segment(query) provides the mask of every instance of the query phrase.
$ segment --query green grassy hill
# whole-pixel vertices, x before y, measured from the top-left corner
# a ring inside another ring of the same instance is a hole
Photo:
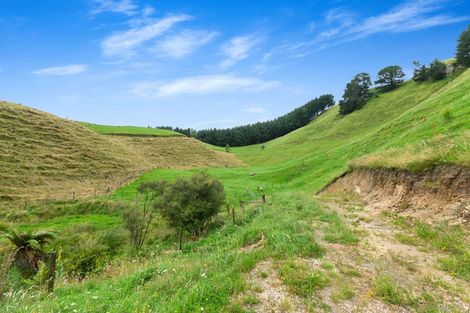
[[[153,136],[159,137],[178,136],[183,136],[182,134],[169,130],[164,129],[152,128],[148,127],[126,126],[114,126],[94,124],[85,122],[78,122],[82,125],[100,134],[109,135],[116,135]]]
[[[235,208],[235,223],[227,212],[220,212],[206,234],[197,239],[186,236],[184,251],[175,251],[176,232],[159,218],[152,224],[148,241],[141,252],[135,254],[125,241],[108,235],[122,233],[120,204],[129,206],[135,203],[137,186],[142,182],[161,179],[171,180],[194,173],[197,169],[154,169],[142,175],[134,182],[117,190],[107,202],[61,204],[53,208],[41,206],[31,208],[14,222],[22,229],[38,229],[44,225],[61,230],[61,234],[54,247],[62,251],[61,270],[87,259],[86,265],[94,269],[82,280],[72,280],[61,272],[54,295],[46,296],[39,290],[13,290],[3,301],[11,312],[60,312],[64,311],[107,312],[264,312],[271,308],[281,312],[348,312],[386,312],[409,311],[414,312],[465,311],[470,305],[470,255],[468,230],[457,225],[431,224],[368,207],[357,199],[342,195],[330,198],[314,198],[313,194],[333,179],[353,167],[393,167],[420,171],[437,164],[458,164],[470,167],[470,69],[443,81],[418,84],[409,81],[395,91],[377,95],[360,110],[346,116],[340,116],[336,108],[332,108],[303,128],[265,144],[232,149],[232,154],[238,156],[247,165],[233,168],[207,168],[208,172],[223,181],[230,208]],[[268,204],[239,208],[239,201],[258,199],[262,193],[268,196]],[[144,149],[146,142],[125,142],[117,138],[122,145],[138,150]]]
[[[173,136],[174,133],[160,130],[141,128],[131,128],[126,131],[132,133],[151,131],[167,135],[158,137],[112,136],[103,136],[75,122],[59,118],[53,115],[20,105],[0,101],[0,208],[13,207],[21,203],[23,208],[28,203],[41,199],[68,199],[106,193],[109,187],[112,191],[131,176],[135,176],[154,168],[168,168],[219,167],[232,166],[242,164],[234,156],[223,152],[217,152],[196,140],[182,136]]]
[[[470,166],[470,69],[461,74],[438,82],[417,83],[409,81],[396,90],[382,94],[371,100],[360,110],[346,116],[339,115],[336,107],[327,111],[307,126],[266,144],[263,151],[260,145],[241,148],[233,148],[233,152],[241,159],[255,168],[258,174],[254,179],[269,182],[286,183],[293,187],[313,192],[317,191],[334,178],[346,171],[351,166],[390,167],[420,170],[438,163],[453,163]]]

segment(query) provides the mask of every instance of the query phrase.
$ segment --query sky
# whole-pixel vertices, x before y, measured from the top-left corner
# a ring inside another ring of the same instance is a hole
[[[388,65],[400,65],[410,79],[415,59],[427,64],[435,59],[446,59],[454,56],[457,37],[470,24],[470,0],[407,0],[399,1],[371,0],[332,1],[310,0],[44,0],[0,0],[0,99],[23,104],[69,119],[110,125],[169,126],[189,127],[197,129],[230,127],[275,118],[323,94],[331,93],[339,100],[348,81],[358,72],[369,72],[374,79],[378,70]]]

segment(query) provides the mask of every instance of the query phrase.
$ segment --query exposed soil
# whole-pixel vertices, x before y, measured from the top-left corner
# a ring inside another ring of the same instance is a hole
[[[442,165],[418,174],[404,170],[388,169],[357,169],[339,178],[324,189],[321,193],[327,192],[356,193],[369,204],[380,209],[394,210],[405,216],[411,216],[430,221],[435,220],[466,224],[470,224],[470,168],[459,166],[446,166]]]
[[[329,307],[332,312],[416,312],[418,306],[422,309],[433,309],[437,312],[470,312],[470,282],[452,276],[440,269],[438,259],[447,256],[443,252],[431,249],[422,250],[418,247],[401,243],[394,237],[400,230],[391,219],[383,216],[381,210],[374,206],[364,206],[359,202],[349,201],[342,199],[338,201],[331,197],[326,201],[322,202],[327,208],[341,215],[360,237],[359,243],[355,245],[332,244],[321,240],[321,234],[319,240],[327,252],[323,262],[328,262],[334,265],[332,276],[337,277],[330,287],[321,291],[321,298]],[[412,297],[419,299],[414,305],[394,305],[382,300],[374,286],[375,279],[383,275],[387,275],[409,292]],[[342,285],[348,286],[354,295],[349,299],[335,299],[335,293]],[[436,300],[431,303],[421,303],[424,293]]]

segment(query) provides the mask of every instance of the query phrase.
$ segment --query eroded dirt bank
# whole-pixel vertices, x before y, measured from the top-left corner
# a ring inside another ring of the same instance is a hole
[[[407,215],[433,221],[440,221],[457,222],[468,225],[470,224],[470,168],[459,166],[448,166],[441,165],[421,173],[413,173],[405,170],[387,169],[356,169],[339,178],[324,189],[321,193],[328,192],[355,193],[368,203],[380,209],[389,209]]]

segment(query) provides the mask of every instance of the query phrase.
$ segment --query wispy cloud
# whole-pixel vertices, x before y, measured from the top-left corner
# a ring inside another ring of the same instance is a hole
[[[75,65],[71,65],[55,67],[46,68],[37,70],[33,72],[34,74],[39,75],[61,76],[72,75],[82,73],[86,71],[87,70],[87,66],[82,64],[73,64]]]
[[[290,43],[277,50],[294,58],[303,57],[310,54],[312,51],[319,50],[366,38],[375,34],[384,33],[395,33],[410,32],[470,20],[470,16],[457,16],[446,13],[450,1],[446,0],[407,0],[393,7],[389,10],[380,14],[363,18],[359,17],[359,13],[349,11],[342,8],[336,8],[327,12],[322,23],[319,22],[315,23],[315,29],[316,35],[313,39],[295,43]]]
[[[251,35],[239,36],[233,38],[222,46],[222,54],[226,57],[220,64],[220,68],[225,69],[231,67],[240,61],[247,58],[254,47],[261,43],[262,40],[263,39],[256,35],[252,34]]]
[[[93,7],[90,12],[90,14],[94,15],[102,13],[107,12],[119,13],[127,15],[132,15],[137,14],[138,6],[133,3],[132,0],[93,0]]]
[[[247,92],[262,91],[274,88],[280,86],[280,82],[276,81],[267,81],[256,78],[248,77],[242,77],[230,75],[209,75],[205,76],[199,76],[182,78],[167,82],[154,82],[148,81],[140,82],[134,85],[131,91],[133,94],[142,97],[156,97],[175,96],[193,94],[202,94],[222,92],[241,91]]]
[[[267,111],[264,108],[256,106],[252,106],[252,107],[245,108],[243,111],[245,112],[259,114],[264,113]]]
[[[219,33],[215,31],[197,30],[185,30],[177,34],[166,38],[157,43],[156,52],[161,54],[172,58],[179,59],[188,55],[200,47],[212,41]]]
[[[101,45],[102,51],[105,56],[112,57],[128,57],[136,54],[135,49],[150,40],[162,35],[164,33],[170,29],[176,24],[191,19],[189,15],[182,14],[171,15],[155,21],[143,26],[138,27],[134,27],[126,31],[115,33],[104,40]]]
[[[416,0],[412,1],[407,1],[393,8],[387,12],[360,20],[356,19],[352,13],[336,9],[328,13],[326,17],[328,28],[319,33],[316,38],[316,42],[337,41],[351,41],[367,37],[374,34],[388,32],[396,32],[394,33],[415,31],[437,26],[451,24],[468,20],[470,16],[453,16],[442,12],[445,8],[444,3],[449,2],[444,0]]]

